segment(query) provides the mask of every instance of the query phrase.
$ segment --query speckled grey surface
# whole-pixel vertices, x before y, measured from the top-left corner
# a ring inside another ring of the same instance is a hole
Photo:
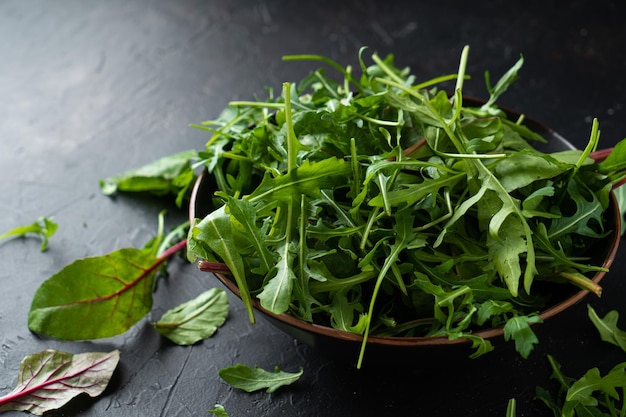
[[[141,246],[155,234],[157,214],[164,206],[158,200],[131,196],[105,197],[99,193],[98,180],[181,150],[202,147],[207,137],[187,124],[214,118],[230,99],[247,99],[287,80],[298,80],[316,65],[280,62],[284,54],[320,53],[346,63],[356,63],[357,49],[364,44],[382,54],[395,53],[397,65],[409,66],[423,78],[455,71],[462,45],[471,45],[466,94],[485,97],[482,73],[488,69],[496,78],[523,54],[526,60],[519,82],[500,101],[550,125],[579,147],[588,139],[591,117],[600,118],[603,146],[610,146],[626,135],[626,6],[618,1],[574,1],[563,7],[552,1],[530,1],[522,6],[500,1],[481,6],[466,2],[282,1],[54,1],[3,0],[0,7],[0,232],[42,216],[53,216],[60,226],[46,253],[40,253],[37,239],[16,239],[0,242],[0,395],[13,389],[22,357],[48,347],[71,352],[121,350],[121,363],[108,390],[97,400],[81,399],[52,416],[202,416],[218,402],[234,416],[503,416],[509,398],[517,398],[519,416],[547,416],[551,413],[533,398],[536,385],[551,386],[546,352],[558,358],[565,372],[577,375],[593,365],[606,369],[626,357],[616,348],[601,342],[585,315],[588,301],[602,314],[616,308],[624,315],[624,247],[603,283],[605,290],[601,301],[590,297],[566,313],[538,327],[540,346],[527,361],[519,358],[506,344],[481,360],[436,363],[424,357],[424,369],[392,368],[355,370],[350,365],[331,362],[262,321],[251,328],[240,302],[232,296],[230,318],[214,337],[191,347],[174,346],[154,333],[148,321],[219,282],[179,259],[171,264],[169,280],[160,282],[153,312],[125,335],[97,342],[60,342],[41,338],[27,331],[26,320],[31,298],[41,282],[77,257],[103,254],[123,246]],[[294,385],[275,393],[246,393],[230,389],[217,375],[218,369],[238,362],[291,371],[304,367],[304,377]],[[169,223],[185,220],[185,213],[170,207]]]

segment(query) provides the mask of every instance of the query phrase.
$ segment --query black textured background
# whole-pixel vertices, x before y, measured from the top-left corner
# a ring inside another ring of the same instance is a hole
[[[587,143],[592,117],[600,118],[603,146],[611,146],[626,135],[626,7],[623,1],[435,2],[401,1],[166,1],[0,0],[0,232],[31,222],[39,216],[53,216],[60,226],[46,253],[40,253],[38,239],[0,241],[0,395],[15,387],[20,361],[25,355],[49,348],[73,352],[121,350],[121,362],[109,389],[97,400],[81,399],[51,416],[202,416],[218,402],[233,416],[504,416],[509,398],[517,398],[519,416],[550,416],[549,411],[533,399],[536,386],[552,387],[546,353],[554,355],[566,373],[577,377],[593,365],[605,370],[626,358],[619,349],[602,342],[586,317],[586,305],[589,301],[601,315],[615,308],[626,315],[623,301],[626,248],[621,249],[611,271],[605,278],[603,299],[588,298],[574,308],[536,328],[541,344],[527,361],[503,346],[487,359],[461,363],[433,363],[426,356],[423,369],[402,368],[353,370],[350,366],[331,362],[262,321],[252,328],[239,301],[232,297],[230,318],[214,337],[191,347],[177,347],[157,336],[148,323],[170,308],[219,283],[182,260],[171,263],[169,282],[159,285],[154,311],[126,334],[105,341],[68,343],[39,338],[27,331],[27,314],[34,291],[45,279],[78,257],[104,254],[123,246],[141,246],[155,234],[157,214],[164,207],[158,200],[123,196],[112,199],[99,194],[98,180],[181,150],[203,147],[207,137],[187,124],[214,118],[229,100],[263,95],[264,87],[298,80],[317,64],[280,62],[283,54],[320,53],[346,64],[355,64],[359,47],[366,45],[380,54],[393,53],[399,66],[409,66],[420,79],[456,71],[462,46],[471,45],[466,94],[485,98],[483,72],[488,69],[496,80],[522,54],[526,61],[519,80],[499,102],[548,124],[579,147]],[[294,371],[303,366],[305,375],[296,384],[278,392],[249,394],[229,388],[217,375],[218,369],[237,363]],[[184,211],[170,210],[170,224],[185,220]]]

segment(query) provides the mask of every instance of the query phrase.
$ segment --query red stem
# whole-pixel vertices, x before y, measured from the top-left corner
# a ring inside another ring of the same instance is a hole
[[[198,263],[198,267],[201,271],[206,272],[223,272],[228,273],[230,271],[227,265],[223,263],[206,261],[207,260],[200,260]],[[186,247],[187,240],[185,239],[172,246],[163,252],[158,258],[164,260],[178,252]]]
[[[603,160],[607,158],[608,155],[612,152],[613,148],[608,148],[606,149],[605,149],[593,152],[589,155],[596,163],[602,162]]]
[[[186,247],[187,241],[188,240],[184,239],[164,251],[162,253],[159,257],[159,259],[164,259],[168,258]]]
[[[227,265],[223,263],[206,261],[202,260],[198,262],[198,267],[201,271],[206,272],[222,272],[229,273],[230,271]]]

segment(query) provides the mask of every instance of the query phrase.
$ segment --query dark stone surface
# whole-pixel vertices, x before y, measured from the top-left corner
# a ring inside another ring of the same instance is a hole
[[[40,216],[53,216],[60,226],[46,253],[40,253],[38,239],[0,241],[0,395],[15,387],[20,361],[25,355],[49,348],[73,352],[121,350],[121,364],[108,390],[97,400],[81,399],[53,416],[200,416],[219,402],[234,416],[504,416],[509,398],[517,398],[519,416],[550,416],[550,412],[533,399],[536,385],[552,387],[546,354],[554,355],[568,375],[579,376],[593,365],[605,370],[626,358],[621,350],[602,342],[586,317],[586,303],[591,303],[601,315],[613,309],[624,311],[624,247],[603,283],[603,299],[590,298],[537,328],[540,345],[527,361],[519,358],[507,344],[478,361],[433,363],[425,356],[423,369],[357,369],[330,361],[262,321],[251,328],[241,303],[232,297],[230,318],[214,337],[191,347],[173,346],[152,330],[149,320],[219,283],[182,260],[171,263],[169,281],[160,283],[153,312],[123,336],[92,342],[62,342],[41,338],[28,331],[26,321],[32,295],[45,279],[78,257],[103,254],[124,246],[141,246],[155,234],[157,214],[164,206],[158,200],[128,196],[109,198],[99,194],[98,180],[181,150],[202,147],[208,137],[187,124],[214,118],[230,99],[249,99],[268,86],[278,88],[283,81],[296,81],[317,65],[280,62],[283,54],[318,53],[355,65],[358,47],[366,45],[382,54],[394,53],[399,66],[409,66],[421,79],[455,71],[462,46],[471,45],[466,94],[485,98],[483,72],[488,69],[495,80],[523,54],[526,61],[519,82],[499,101],[549,125],[581,148],[587,141],[592,117],[599,117],[604,148],[626,136],[626,5],[617,1],[570,1],[491,2],[329,1],[159,1],[40,1],[4,0],[0,7],[0,232],[31,221]],[[274,394],[235,391],[218,379],[217,370],[236,363],[294,371],[303,366],[305,373],[298,383]],[[185,219],[185,213],[171,208],[168,223],[174,224]]]

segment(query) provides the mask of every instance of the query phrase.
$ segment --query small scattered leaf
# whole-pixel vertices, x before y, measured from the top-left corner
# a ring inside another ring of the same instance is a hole
[[[293,383],[301,377],[303,373],[302,369],[298,372],[292,373],[281,371],[277,366],[272,373],[256,366],[252,368],[238,363],[237,365],[220,369],[219,376],[226,382],[235,388],[243,390],[247,392],[252,392],[265,389],[269,393],[273,392],[282,386],[288,385]]]
[[[124,192],[148,192],[160,195],[171,193],[177,194],[182,189],[186,188],[189,183],[193,182],[193,176],[190,177],[188,173],[191,168],[190,162],[198,157],[197,151],[193,150],[189,150],[159,159],[146,165],[100,181],[100,187],[103,194],[108,195],[112,195],[119,191]],[[182,178],[186,179],[183,184]]]
[[[48,239],[54,235],[59,225],[50,218],[45,217],[41,217],[31,224],[27,225],[19,226],[0,235],[0,240],[2,240],[11,237],[25,236],[29,234],[34,234],[42,238],[41,251],[45,251],[47,249]]]
[[[542,321],[539,316],[534,315],[532,316],[517,316],[508,320],[504,327],[504,336],[507,341],[511,339],[515,340],[515,345],[516,349],[523,358],[527,358],[533,349],[535,344],[539,342],[536,336],[529,325],[535,323],[541,323]]]
[[[119,351],[115,350],[109,353],[91,353],[73,354],[51,350],[46,350],[35,354],[26,356],[21,363],[17,386],[13,391],[0,399],[0,412],[9,411],[25,411],[37,415],[41,415],[46,411],[58,409],[80,394],[86,394],[93,398],[100,395],[106,388],[119,361]]]
[[[219,404],[215,404],[214,408],[209,410],[208,411],[208,412],[213,414],[218,417],[229,417],[229,415],[226,411],[223,405]]]
[[[617,325],[619,314],[616,310],[611,311],[602,318],[599,317],[594,309],[588,304],[588,316],[597,329],[602,340],[620,347],[626,353],[626,331],[620,329]]]
[[[228,298],[224,290],[217,288],[212,288],[194,299],[178,306],[166,312],[158,322],[152,324],[158,332],[178,345],[190,345],[204,339],[212,336],[225,321],[228,314]]]

